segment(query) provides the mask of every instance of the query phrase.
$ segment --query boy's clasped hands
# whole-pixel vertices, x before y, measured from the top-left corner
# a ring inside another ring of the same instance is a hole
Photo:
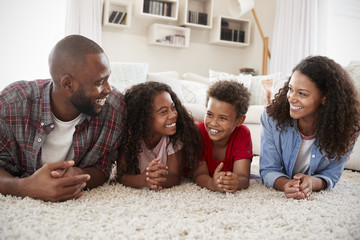
[[[235,192],[238,188],[239,181],[238,176],[234,173],[230,171],[225,172],[221,171],[223,167],[224,163],[220,163],[215,170],[213,177],[214,186],[217,186],[218,191],[221,192],[226,192],[231,193]]]

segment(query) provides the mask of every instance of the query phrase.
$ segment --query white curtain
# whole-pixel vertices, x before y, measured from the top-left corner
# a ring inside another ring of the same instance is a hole
[[[66,25],[66,35],[75,34],[79,34],[87,37],[98,43],[101,47],[102,39],[102,4],[102,0],[68,0],[67,12]]]
[[[289,75],[294,67],[304,58],[310,55],[314,55],[318,54],[317,27],[318,29],[318,0],[277,0],[276,13],[273,35],[271,50],[272,56],[270,63],[270,72],[280,72],[284,75]]]

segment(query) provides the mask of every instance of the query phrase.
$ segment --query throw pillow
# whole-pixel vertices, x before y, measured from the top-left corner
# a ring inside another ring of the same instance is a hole
[[[111,74],[109,80],[110,84],[118,89],[119,91],[123,92],[127,89],[131,87],[133,85],[145,82],[148,71],[149,64],[145,63],[134,63],[114,62],[110,62]]]
[[[218,81],[225,80],[231,81],[230,80],[236,81],[243,84],[247,89],[250,89],[251,85],[251,75],[236,75],[224,72],[220,72],[214,71],[210,69],[209,72],[210,84],[212,84]]]
[[[156,72],[148,73],[147,76],[147,80],[150,81],[157,81],[152,79],[156,79],[158,77],[163,77],[179,79],[179,73],[176,71],[165,71],[163,72]]]
[[[202,76],[191,72],[186,72],[188,73],[184,73],[182,76],[183,79],[190,80],[197,82],[202,83],[209,85],[209,78],[207,77]]]
[[[182,90],[181,84],[179,79],[175,78],[166,77],[159,75],[160,76],[155,76],[153,75],[149,77],[148,77],[147,81],[154,81],[162,83],[164,83],[170,86],[182,103],[185,103],[186,101],[183,93]]]
[[[271,96],[272,97],[274,93],[274,89],[273,87],[276,82],[277,86],[281,78],[281,74],[280,72],[272,74],[266,75],[253,76],[249,75],[242,75],[245,76],[251,76],[251,83],[250,92],[251,94],[250,105],[265,105],[270,102],[266,98],[270,87],[268,84],[269,82],[270,84],[272,79]]]
[[[180,80],[184,96],[187,103],[195,104],[199,104],[203,106],[205,106],[206,98],[206,93],[209,85],[191,80],[187,80],[181,79],[183,80]]]

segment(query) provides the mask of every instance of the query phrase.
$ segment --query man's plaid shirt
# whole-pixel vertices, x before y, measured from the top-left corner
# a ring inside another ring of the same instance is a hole
[[[53,119],[51,113],[50,94],[54,83],[50,80],[38,80],[34,81],[19,81],[12,84],[3,90],[0,94],[0,167],[14,176],[25,177],[31,175],[42,166],[41,161],[41,147],[46,137],[51,131],[54,126]],[[74,158],[75,166],[82,168],[91,167],[95,167],[101,170],[108,178],[110,173],[112,165],[116,160],[118,156],[118,149],[123,128],[126,111],[123,95],[115,89],[108,97],[105,105],[102,109],[100,115],[93,117],[83,114],[82,118],[76,127],[73,137]]]

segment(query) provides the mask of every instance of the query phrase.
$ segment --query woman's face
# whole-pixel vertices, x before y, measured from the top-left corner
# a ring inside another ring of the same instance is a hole
[[[287,95],[288,101],[290,105],[290,116],[294,119],[303,120],[308,121],[315,122],[321,105],[325,102],[326,97],[321,93],[314,82],[307,76],[298,71],[294,71],[291,77],[289,84],[289,89]]]

